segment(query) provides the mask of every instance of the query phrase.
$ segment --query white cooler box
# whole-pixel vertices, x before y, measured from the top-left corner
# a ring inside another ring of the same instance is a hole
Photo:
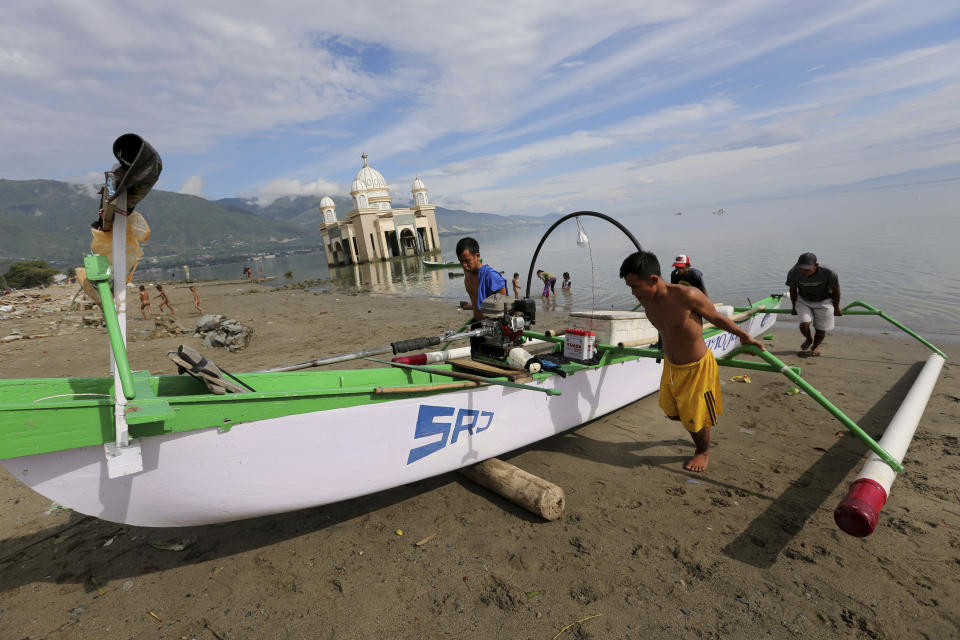
[[[621,311],[608,310],[610,311],[574,311],[569,314],[567,329],[582,329],[595,332],[597,344],[607,344],[657,342],[658,332],[648,320],[643,312]]]

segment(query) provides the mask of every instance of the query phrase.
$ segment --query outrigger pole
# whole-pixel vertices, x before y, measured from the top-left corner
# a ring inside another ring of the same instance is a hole
[[[948,356],[938,348],[904,325],[896,320],[885,312],[874,307],[865,302],[857,300],[852,302],[842,309],[843,315],[875,315],[880,317],[903,331],[923,344],[935,353],[946,359]],[[791,314],[791,309],[786,309],[779,308],[775,309],[767,309],[765,313]],[[751,307],[734,307],[734,311],[739,312],[751,309]],[[854,309],[854,307],[862,307],[862,309]]]
[[[442,336],[425,337],[399,341],[392,343],[388,346],[357,352],[324,358],[320,358],[296,364],[286,365],[260,371],[256,373],[269,373],[293,371],[358,359],[366,358],[370,356],[390,353],[397,354],[416,350],[420,350],[437,345],[445,341],[451,341],[481,336],[489,334],[489,329],[475,329],[464,332],[445,332]]]
[[[845,310],[858,305],[866,311],[849,311],[853,315],[878,315],[903,330],[933,351],[878,443],[816,389],[802,378],[798,367],[789,367],[768,351],[749,345],[742,345],[726,356],[717,359],[718,365],[769,371],[783,374],[827,410],[872,450],[872,454],[851,486],[847,495],[834,511],[834,519],[840,529],[853,536],[865,537],[873,532],[896,475],[903,470],[902,462],[936,383],[947,356],[939,349],[885,313],[861,301],[854,301]],[[612,351],[646,357],[662,358],[662,351],[649,348],[632,348],[601,344],[596,347],[602,352]],[[750,353],[763,359],[766,364],[733,359],[738,353]],[[525,331],[524,336],[555,342],[563,342],[563,338]],[[765,309],[765,313],[790,313],[789,309]],[[738,307],[736,312],[750,311],[752,307]]]

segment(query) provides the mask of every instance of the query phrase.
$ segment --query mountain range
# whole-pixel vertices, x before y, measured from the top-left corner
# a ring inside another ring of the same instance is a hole
[[[220,262],[261,253],[302,252],[319,249],[321,244],[319,196],[282,197],[265,206],[243,198],[213,200],[155,189],[136,207],[152,227],[146,254],[159,266],[186,254],[212,262]],[[0,267],[19,260],[40,259],[57,266],[75,266],[89,249],[91,237],[88,229],[97,216],[99,197],[93,187],[52,180],[33,180],[19,181],[0,179]],[[436,215],[440,234],[467,234],[521,226],[549,224],[557,217],[507,216],[448,209],[437,206]],[[334,196],[338,217],[352,209],[351,197]],[[399,201],[395,206],[410,206]]]

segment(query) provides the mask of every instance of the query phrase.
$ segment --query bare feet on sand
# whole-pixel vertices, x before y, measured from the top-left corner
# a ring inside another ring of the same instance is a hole
[[[696,448],[694,457],[688,461],[685,467],[688,471],[701,472],[707,469],[709,462],[709,449],[711,428],[708,424],[698,431],[690,434],[694,442]]]
[[[811,355],[814,356],[820,356],[821,354],[818,348],[814,348],[813,350],[812,348]]]
[[[691,460],[689,460],[685,466],[686,469],[691,471],[700,472],[704,471],[708,468],[709,460],[709,454],[708,450],[703,452],[697,452]]]

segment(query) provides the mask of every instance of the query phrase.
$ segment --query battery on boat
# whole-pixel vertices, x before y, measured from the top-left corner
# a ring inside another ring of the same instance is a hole
[[[565,334],[564,341],[564,356],[573,360],[584,361],[591,360],[595,355],[596,333],[591,331],[578,329],[568,329]]]

